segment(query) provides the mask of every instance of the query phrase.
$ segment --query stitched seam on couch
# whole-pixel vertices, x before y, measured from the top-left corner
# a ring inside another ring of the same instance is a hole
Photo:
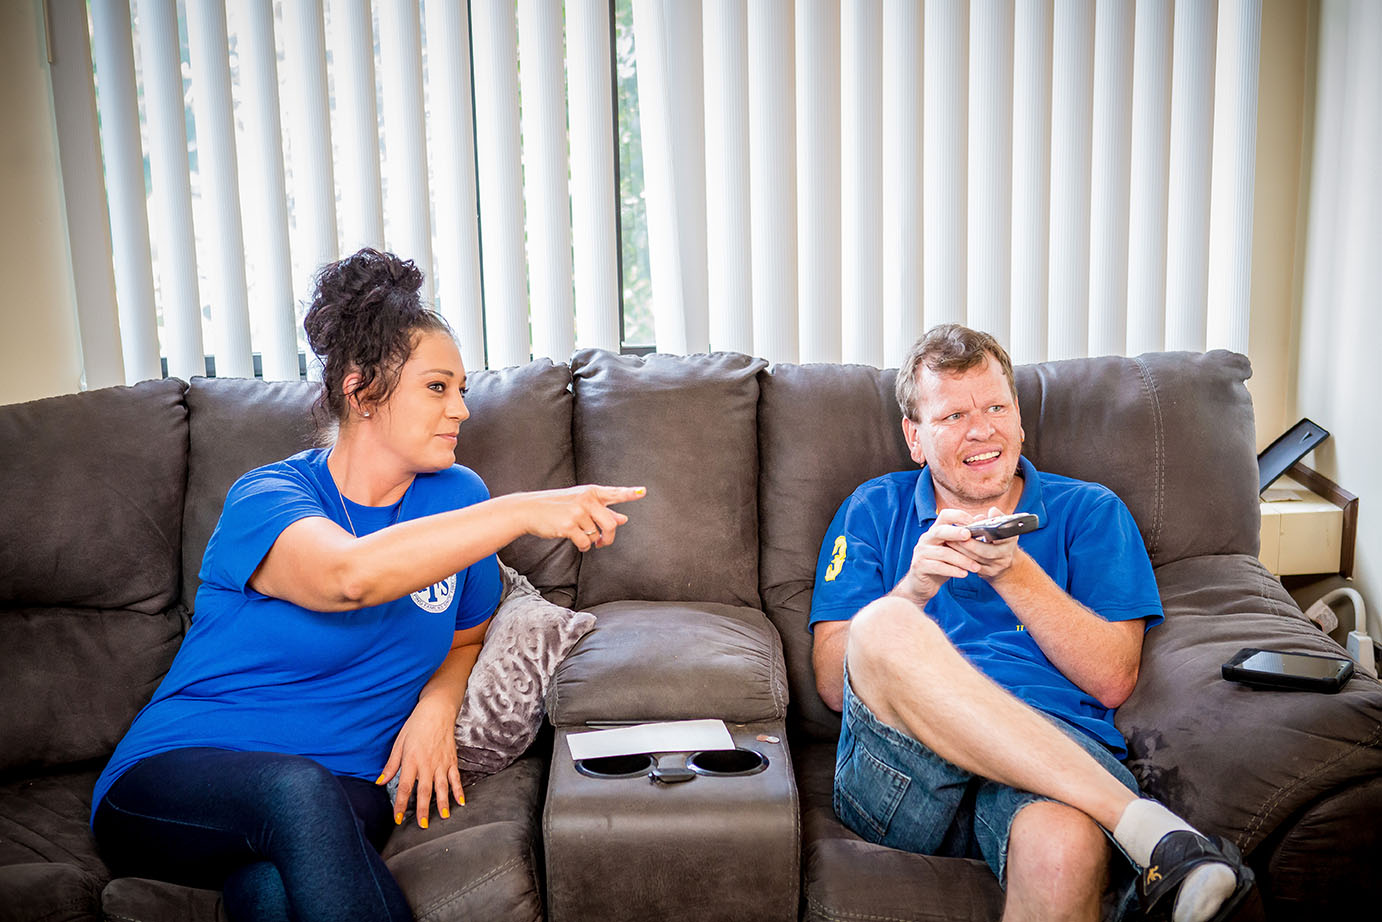
[[[1269,574],[1264,568],[1260,568],[1257,572],[1259,584],[1259,596],[1266,602],[1271,614],[1285,617],[1290,616],[1288,612],[1282,611],[1278,601],[1270,590]]]
[[[776,633],[776,629],[770,625],[774,634],[769,641],[770,653],[770,671],[769,683],[777,719],[785,720],[787,716],[787,702],[784,698],[783,682],[779,681],[779,666],[783,667],[781,675],[785,677],[786,670],[780,637]]]
[[[1382,739],[1382,724],[1380,724],[1371,736],[1364,740],[1357,742],[1353,746],[1318,766],[1315,770],[1303,775],[1290,784],[1280,787],[1252,819],[1237,844],[1240,850],[1246,851],[1246,841],[1259,830],[1270,812],[1291,792],[1359,751],[1377,746]]]
[[[1154,522],[1151,545],[1148,549],[1149,557],[1155,556],[1159,548],[1159,540],[1164,521],[1165,470],[1164,465],[1164,438],[1163,423],[1157,387],[1149,366],[1140,358],[1134,358],[1144,385],[1144,390],[1150,402],[1153,415],[1155,436],[1154,443],[1154,455],[1155,485]]]
[[[853,912],[832,909],[826,906],[817,898],[808,896],[807,901],[809,906],[824,918],[836,922],[840,920],[867,920],[867,922],[915,922],[915,918],[905,918],[893,916]]]
[[[517,857],[452,891],[449,895],[438,899],[428,906],[417,913],[417,922],[421,922],[480,886],[522,864],[524,859]]]
[[[43,915],[36,918],[33,922],[48,922],[48,920],[67,919],[77,912],[85,913],[88,907],[85,901],[78,898],[72,898],[55,907]],[[139,920],[127,920],[127,922],[139,922]],[[109,918],[123,918],[116,916],[109,916]]]

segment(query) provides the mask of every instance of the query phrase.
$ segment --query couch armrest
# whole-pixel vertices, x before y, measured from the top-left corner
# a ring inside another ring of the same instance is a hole
[[[1156,570],[1167,621],[1147,634],[1137,690],[1118,712],[1117,724],[1130,745],[1128,763],[1149,795],[1161,800],[1201,829],[1231,838],[1247,855],[1318,800],[1382,775],[1382,683],[1359,674],[1337,694],[1256,690],[1221,679],[1220,665],[1241,648],[1251,646],[1343,656],[1341,648],[1306,620],[1276,580],[1254,558],[1243,555],[1221,555],[1180,560]],[[1375,819],[1360,815],[1355,822],[1369,824]]]
[[[590,609],[597,619],[596,627],[582,639],[557,671],[549,690],[546,709],[554,727],[576,727],[603,721],[653,721],[719,717],[734,724],[784,720],[787,706],[786,676],[780,639],[765,615],[755,609],[712,603],[651,602],[614,602]]]

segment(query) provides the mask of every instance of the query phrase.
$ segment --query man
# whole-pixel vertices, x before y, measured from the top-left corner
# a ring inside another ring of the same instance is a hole
[[[838,511],[822,544],[811,616],[816,683],[825,702],[844,713],[835,780],[835,809],[844,823],[868,840],[921,853],[983,856],[1007,890],[1005,919],[1097,918],[1113,839],[1138,868],[1143,909],[1172,910],[1175,922],[1225,918],[1251,887],[1252,875],[1231,845],[1209,840],[1156,802],[1139,798],[1135,780],[1118,760],[1127,753],[1112,716],[1136,684],[1143,632],[1163,619],[1150,563],[1133,518],[1120,500],[1103,486],[1038,472],[1020,453],[1023,436],[1011,361],[994,337],[952,324],[933,328],[913,347],[897,376],[905,439],[919,470],[886,475],[862,485]],[[972,537],[966,524],[1014,511],[1037,514],[1038,530],[994,542]]]

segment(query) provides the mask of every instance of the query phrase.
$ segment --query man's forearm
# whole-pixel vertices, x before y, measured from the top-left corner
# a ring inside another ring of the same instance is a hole
[[[1012,610],[1048,658],[1064,675],[1107,707],[1118,707],[1130,694],[1136,682],[1140,662],[1142,622],[1109,622],[1072,598],[1051,579],[1034,560],[1020,552],[1011,569],[991,584]]]

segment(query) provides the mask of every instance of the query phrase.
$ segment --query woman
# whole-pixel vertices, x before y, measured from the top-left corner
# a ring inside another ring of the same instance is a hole
[[[249,472],[232,487],[204,558],[194,620],[167,676],[120,743],[94,789],[92,827],[115,872],[221,889],[232,919],[412,919],[409,908],[378,853],[415,790],[417,823],[426,829],[433,797],[441,817],[448,818],[451,797],[464,804],[452,732],[464,691],[502,589],[495,552],[522,534],[569,538],[581,551],[609,545],[626,517],[607,506],[641,497],[644,489],[589,486],[492,498],[477,475],[453,462],[458,428],[466,418],[466,373],[449,326],[419,301],[422,273],[410,262],[369,248],[322,269],[305,325],[311,347],[325,359],[320,407],[338,427],[334,443]],[[400,784],[392,805],[383,786],[396,775]]]

